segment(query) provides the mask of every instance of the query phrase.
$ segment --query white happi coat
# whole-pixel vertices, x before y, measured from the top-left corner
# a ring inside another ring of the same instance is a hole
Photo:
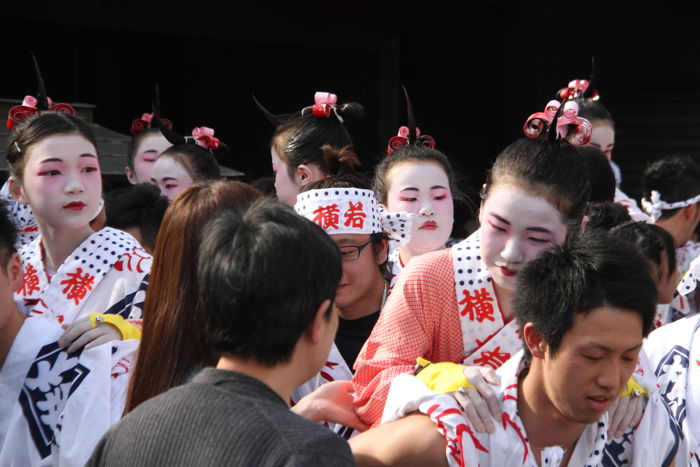
[[[415,376],[403,374],[395,378],[390,390],[382,419],[383,423],[403,417],[417,410],[429,416],[446,440],[446,454],[450,466],[478,465],[482,467],[525,466],[538,467],[517,407],[518,395],[518,377],[522,356],[521,351],[497,370],[501,379],[500,390],[503,412],[502,423],[496,423],[495,434],[478,433],[471,425],[461,407],[451,395],[437,393],[430,390]],[[607,439],[609,417],[607,412],[595,423],[587,425],[577,442],[568,465],[573,466],[614,466],[631,465],[666,466],[672,461],[677,452],[679,441],[679,430],[658,393],[651,388],[650,398],[639,426],[625,433],[622,437],[612,440]],[[559,446],[552,446],[541,451],[541,466],[559,466],[566,452]]]
[[[129,233],[107,227],[86,238],[66,259],[53,276],[49,278],[42,261],[41,236],[19,250],[24,276],[23,286],[15,293],[15,300],[22,311],[32,316],[48,316],[67,324],[93,312],[118,314],[138,324],[141,317],[152,259]]]
[[[661,395],[669,407],[672,414],[683,430],[685,438],[677,458],[677,465],[700,466],[700,314],[692,317],[680,320],[652,332],[644,345],[644,350],[649,358],[659,382]]]
[[[116,341],[86,350],[82,349],[70,354],[58,347],[57,339],[64,332],[55,320],[40,317],[26,319],[15,339],[0,372],[0,466],[83,466],[88,459],[94,447],[105,432],[119,420],[123,411],[133,355],[138,346],[138,340]]]

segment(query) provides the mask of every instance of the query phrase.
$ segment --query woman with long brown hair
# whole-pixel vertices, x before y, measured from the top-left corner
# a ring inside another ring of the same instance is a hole
[[[143,314],[144,321],[143,334],[137,363],[130,383],[125,414],[144,401],[173,387],[184,383],[201,368],[215,364],[216,360],[206,341],[204,331],[205,321],[199,307],[196,275],[197,257],[203,228],[216,212],[222,209],[246,209],[261,193],[247,183],[227,181],[216,181],[196,184],[179,194],[168,208],[158,234],[148,293]]]

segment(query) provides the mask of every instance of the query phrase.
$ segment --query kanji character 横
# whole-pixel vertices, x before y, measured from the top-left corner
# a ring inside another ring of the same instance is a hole
[[[506,352],[501,352],[500,346],[496,346],[492,351],[484,350],[479,358],[474,360],[474,365],[483,366],[489,366],[495,370],[497,369],[510,358],[510,354]]]
[[[475,320],[481,323],[485,320],[495,321],[493,303],[493,299],[486,289],[482,288],[481,290],[475,290],[473,297],[468,290],[463,291],[465,298],[460,301],[458,305],[464,305],[460,312],[461,317],[467,315],[471,322]]]
[[[358,228],[362,229],[364,226],[364,219],[366,218],[366,214],[363,211],[363,206],[362,202],[358,202],[354,204],[349,200],[349,206],[348,210],[343,214],[346,220],[343,224],[347,227]]]
[[[339,213],[340,211],[336,203],[330,205],[324,206],[320,206],[312,213],[317,215],[312,220],[325,230],[330,228],[339,229]]]
[[[73,299],[77,306],[83,298],[87,295],[87,292],[91,290],[94,283],[95,277],[86,272],[83,276],[82,272],[82,268],[77,268],[76,272],[66,274],[69,278],[60,282],[61,285],[67,285],[62,291],[68,299]]]
[[[40,290],[39,283],[39,278],[37,274],[37,270],[30,264],[28,264],[24,272],[23,282],[22,287],[17,291],[24,296],[29,296],[32,292]]]

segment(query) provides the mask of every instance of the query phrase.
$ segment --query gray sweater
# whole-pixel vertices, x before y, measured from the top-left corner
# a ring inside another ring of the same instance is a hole
[[[291,412],[284,401],[265,384],[244,374],[210,368],[206,368],[189,383],[171,390],[145,402],[126,416],[103,437],[93,453],[88,466],[156,466],[160,465],[215,466],[351,466],[355,464],[347,442],[321,425],[308,421]]]

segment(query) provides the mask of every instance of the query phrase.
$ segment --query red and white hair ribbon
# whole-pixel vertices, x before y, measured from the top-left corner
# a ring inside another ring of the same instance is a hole
[[[578,145],[585,145],[589,143],[591,138],[592,128],[590,122],[586,119],[578,116],[578,104],[573,101],[566,101],[562,112],[557,119],[556,125],[558,137],[564,138],[568,135],[569,129],[569,125],[575,125],[571,143]],[[530,138],[536,138],[541,134],[545,127],[545,121],[551,125],[561,106],[561,102],[554,100],[550,100],[545,108],[544,112],[539,112],[531,115],[527,120],[523,128],[525,135]]]
[[[220,140],[214,136],[214,130],[208,127],[203,126],[192,129],[192,136],[198,146],[208,149],[215,150],[219,148],[220,144]]]
[[[561,105],[559,101],[555,100],[551,100],[547,104],[543,112],[538,112],[531,115],[526,121],[523,127],[523,130],[526,136],[530,138],[536,138],[541,134],[545,127],[545,122],[552,124],[551,123],[556,115]]]
[[[340,122],[344,122],[343,118],[337,113],[337,95],[329,92],[325,92],[317,91],[314,96],[314,104],[313,106],[302,109],[302,114],[310,108],[313,117],[329,117],[333,112]]]

